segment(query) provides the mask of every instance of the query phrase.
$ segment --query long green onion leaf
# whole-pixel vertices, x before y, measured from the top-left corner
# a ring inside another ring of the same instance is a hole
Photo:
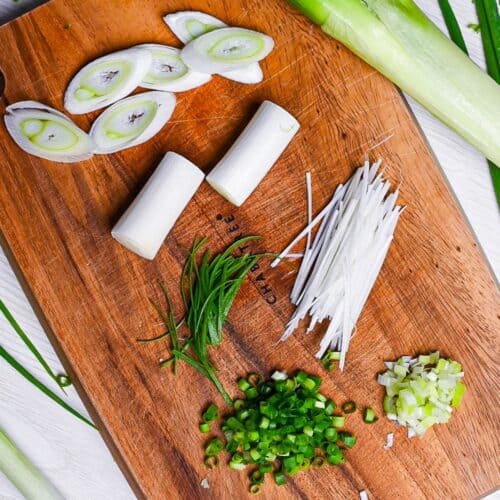
[[[444,20],[451,38],[457,46],[461,48],[464,53],[468,55],[468,51],[461,31],[457,20],[448,0],[438,0],[439,5],[443,15]]]
[[[62,496],[55,488],[16,446],[0,426],[0,469],[12,483],[27,500],[63,500]]]
[[[62,399],[58,396],[25,368],[0,345],[0,358],[2,358],[21,375],[38,389],[63,408],[76,417],[95,429],[98,429],[93,423],[69,405]]]
[[[0,300],[0,310],[9,323],[24,343],[35,357],[46,372],[57,384],[65,393],[64,387],[71,385],[71,381],[67,375],[63,374],[55,374],[34,344],[20,326],[7,308],[3,301]]]

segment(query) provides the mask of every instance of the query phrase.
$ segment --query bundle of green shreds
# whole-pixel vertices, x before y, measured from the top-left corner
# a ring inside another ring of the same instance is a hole
[[[306,471],[312,467],[320,467],[326,464],[337,465],[343,463],[345,448],[352,448],[356,442],[356,437],[345,431],[339,430],[345,426],[345,417],[333,414],[337,405],[320,392],[321,378],[300,371],[293,377],[289,377],[283,372],[278,371],[273,374],[269,380],[265,381],[257,374],[252,374],[238,381],[238,386],[245,395],[245,399],[234,400],[234,413],[223,418],[221,428],[226,440],[214,437],[205,448],[205,464],[210,467],[219,463],[218,455],[224,450],[230,454],[229,467],[234,470],[243,470],[251,466],[249,491],[253,494],[259,493],[266,476],[272,474],[277,485],[286,484],[288,476],[293,476],[300,471]],[[218,410],[212,404],[203,415],[204,422],[200,425],[201,432],[208,432],[209,426],[218,416]]]

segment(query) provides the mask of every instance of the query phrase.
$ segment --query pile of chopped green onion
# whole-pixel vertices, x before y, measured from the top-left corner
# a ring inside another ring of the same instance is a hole
[[[312,467],[320,467],[326,464],[337,465],[344,462],[344,452],[346,448],[352,448],[356,442],[356,437],[345,431],[338,430],[345,426],[345,417],[334,414],[336,403],[320,393],[321,379],[301,371],[289,378],[285,373],[279,371],[274,373],[268,381],[263,381],[259,375],[253,374],[239,380],[237,384],[246,397],[234,401],[234,412],[223,419],[221,426],[225,439],[215,438],[209,441],[205,449],[205,464],[209,467],[219,464],[218,455],[225,449],[230,455],[229,467],[234,470],[243,470],[250,466],[254,466],[249,474],[250,482],[249,493],[258,494],[267,474],[272,474],[277,485],[282,485],[287,482],[287,478]],[[204,413],[200,431],[205,432],[206,426],[215,420],[218,413],[217,408],[212,405]]]
[[[384,409],[389,419],[395,421],[400,425],[408,427],[408,437],[423,436],[428,428],[437,423],[447,423],[451,416],[453,407],[458,409],[465,391],[465,387],[461,380],[464,375],[460,364],[450,359],[440,358],[439,351],[426,355],[421,355],[414,359],[409,356],[403,356],[394,362],[385,362],[388,370],[378,377],[378,382],[386,388],[386,395],[384,399]]]

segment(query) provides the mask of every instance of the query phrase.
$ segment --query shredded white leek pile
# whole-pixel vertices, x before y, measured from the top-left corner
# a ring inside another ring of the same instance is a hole
[[[440,358],[438,351],[427,355],[421,355],[414,359],[409,356],[403,356],[394,362],[385,362],[388,370],[378,377],[378,382],[386,388],[386,395],[384,399],[384,409],[389,419],[395,421],[400,425],[408,427],[408,437],[423,436],[427,429],[437,423],[445,423],[449,421],[453,408],[458,408],[460,404],[466,388],[461,381],[464,375],[460,363],[448,359]]]
[[[379,171],[380,161],[371,165],[367,160],[346,184],[338,186],[331,200],[315,219],[311,221],[312,201],[309,175],[307,176],[309,224],[272,264],[272,268],[289,255],[294,246],[306,236],[307,242],[301,265],[291,295],[291,302],[297,306],[281,340],[287,339],[306,316],[310,317],[308,332],[325,319],[330,321],[315,357],[321,358],[329,348],[341,352],[339,367],[343,369],[351,337],[360,314],[380,271],[390,246],[399,217],[403,209],[396,205],[398,190],[389,195],[390,183],[384,179]],[[311,231],[320,222],[320,226],[313,241]]]

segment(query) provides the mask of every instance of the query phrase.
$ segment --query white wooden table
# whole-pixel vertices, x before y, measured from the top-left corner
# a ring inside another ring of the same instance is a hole
[[[3,363],[0,372],[0,424],[11,436],[28,456],[60,490],[69,499],[115,500],[133,498],[133,494],[98,433],[78,421],[50,401]],[[447,178],[483,249],[496,276],[500,279],[500,217],[485,160],[467,144],[410,99],[410,103],[421,126],[445,173]],[[0,247],[0,297],[8,306],[21,325],[30,335],[51,366],[56,368],[61,366],[41,326],[29,304],[3,252]],[[468,1],[451,0],[459,18],[472,58],[480,64],[484,65],[480,36],[464,26],[476,20],[473,3]],[[12,336],[7,340],[2,340],[19,360],[34,373],[50,385],[51,381],[11,331],[2,316],[0,320],[0,337]],[[37,4],[41,0],[21,0],[15,4],[12,0],[0,0],[0,24]],[[416,0],[437,25],[443,26],[436,0]],[[0,500],[19,499],[19,495],[6,479],[0,475]],[[69,388],[69,402],[84,413],[84,408],[76,392]]]

